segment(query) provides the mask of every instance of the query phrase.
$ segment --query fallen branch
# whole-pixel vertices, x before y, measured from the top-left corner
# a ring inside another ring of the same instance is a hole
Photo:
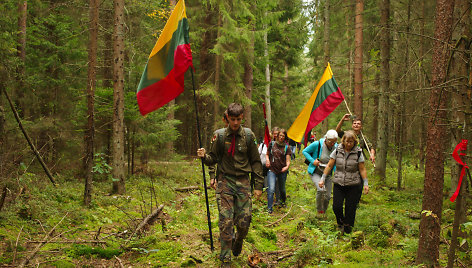
[[[287,249],[283,250],[274,251],[264,252],[260,254],[267,255],[277,255],[283,253],[289,252],[293,252],[295,250],[293,249]]]
[[[290,208],[288,212],[279,219],[276,221],[272,223],[265,225],[265,227],[269,227],[276,224],[282,220],[290,213],[293,206],[293,203],[292,203]]]
[[[53,244],[56,243],[60,244],[69,243],[77,244],[86,243],[95,243],[100,244],[98,243],[104,244],[108,243],[106,241],[92,240],[86,240],[66,241],[68,240],[62,241],[40,240],[36,240],[34,241],[27,241],[27,243],[49,243]]]
[[[122,259],[120,259],[115,255],[114,257],[117,259],[121,268],[124,268],[124,266],[121,260]]]
[[[310,211],[306,210],[306,209],[299,205],[296,206],[300,207],[301,210],[306,213],[310,213]]]
[[[155,222],[162,211],[164,206],[163,204],[162,204],[142,221],[138,226],[130,237],[130,239],[137,233],[141,231],[146,225],[151,225]]]
[[[288,257],[290,257],[294,255],[294,253],[288,253],[288,254],[278,257],[277,260],[278,262]]]
[[[20,237],[21,231],[22,233],[23,226],[22,226],[18,234],[17,239],[15,245],[15,249],[12,262],[13,266],[15,263],[16,257],[18,245],[18,242]]]
[[[180,192],[186,192],[196,190],[201,190],[200,186],[189,186],[187,187],[177,188],[173,190]],[[207,189],[210,189],[209,185],[208,187],[207,185]]]
[[[64,219],[68,214],[68,211],[62,218],[49,232],[44,238],[44,242],[41,243],[37,245],[35,249],[28,255],[18,267],[25,267],[29,262],[36,254],[41,248],[43,246],[47,244],[48,243],[48,239],[52,234],[56,228]]]

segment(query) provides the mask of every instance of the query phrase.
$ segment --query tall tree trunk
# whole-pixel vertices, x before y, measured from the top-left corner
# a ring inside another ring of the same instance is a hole
[[[364,0],[355,0],[356,7],[355,12],[355,48],[354,71],[354,114],[362,120],[363,116],[363,53],[363,20]]]
[[[111,88],[113,85],[113,36],[111,31],[105,30],[103,33],[104,50],[103,51],[103,66],[101,72],[103,77],[102,82],[102,87],[107,88]],[[113,13],[107,10],[106,10],[99,16],[103,21],[100,23],[103,24],[105,29],[111,28],[113,24]]]
[[[270,67],[269,62],[268,45],[267,26],[265,23],[263,27],[267,31],[264,31],[264,58],[266,62],[265,75],[266,80],[265,93],[265,97],[266,113],[268,128],[270,129],[272,128],[271,121],[271,115],[270,86]],[[267,11],[265,14],[266,18],[267,16]]]
[[[168,103],[167,105],[170,109],[169,113],[167,117],[168,120],[174,120],[175,118],[175,108],[174,110],[175,103],[175,99],[174,99],[169,102]],[[168,141],[170,142],[166,143],[166,148],[167,156],[170,156],[174,149],[174,142],[172,141]],[[172,6],[172,10],[174,8],[177,2],[175,1],[177,0],[170,0],[170,5]]]
[[[98,0],[90,0],[89,5],[90,26],[89,27],[89,40],[88,57],[89,61],[88,66],[87,101],[88,116],[87,123],[87,127],[85,133],[85,148],[86,146],[84,161],[85,182],[84,199],[84,203],[86,206],[90,206],[91,199],[93,175],[92,168],[93,170],[94,144],[94,98],[96,83],[96,70],[98,38],[98,21],[99,17],[98,10]]]
[[[372,140],[374,143],[373,145],[375,149],[377,147],[376,145],[378,137],[379,117],[379,96],[377,90],[373,96],[374,100],[373,111],[372,136]],[[376,89],[380,89],[380,75],[379,66],[376,67],[376,72],[375,76],[374,85]]]
[[[125,194],[125,174],[124,139],[124,56],[124,0],[114,0],[114,20],[113,43],[113,82],[114,90],[113,113],[113,132],[112,155],[112,163],[113,193],[121,194]]]
[[[215,57],[216,57],[215,62],[215,73],[214,80],[215,96],[218,96],[220,91],[220,85],[221,67],[223,59],[222,55],[218,52]],[[220,105],[217,97],[214,102],[214,107],[213,107],[215,119],[214,117],[214,125],[213,129],[217,129],[218,125],[217,124],[223,116],[219,113],[219,107]],[[217,33],[217,41],[220,38],[222,29],[222,16],[220,12],[220,10],[218,10],[217,17],[218,15],[218,19],[217,26],[218,26]]]
[[[408,80],[408,76],[405,75],[402,80],[401,87],[398,93],[399,105],[398,122],[397,143],[396,150],[397,148],[397,161],[398,165],[397,170],[397,191],[402,189],[403,164],[402,166],[403,156],[403,152],[405,149],[405,140],[406,136],[405,132],[406,114],[406,105],[405,90],[409,87]],[[408,0],[407,5],[407,12],[406,33],[406,37],[410,36],[409,35],[410,29],[411,7],[411,0]],[[404,60],[405,70],[408,70],[409,66],[409,39],[405,37],[405,56]]]
[[[104,45],[103,52],[103,66],[100,71],[102,75],[102,87],[111,89],[113,86],[113,32],[109,30],[105,30],[102,37]],[[108,123],[112,121],[112,118],[107,117],[103,119],[105,123],[104,126],[105,130],[97,131],[104,133],[105,143],[106,141],[105,153],[105,157],[107,162],[111,167],[112,163],[111,155],[112,153],[112,143],[113,135],[112,124]],[[112,12],[106,8],[112,9],[112,6],[108,7],[109,2],[103,2],[103,4],[107,3],[106,7],[103,5],[103,13],[99,15],[100,23],[106,29],[111,29],[114,23],[113,12]]]
[[[457,50],[455,50],[453,60],[451,65],[452,69],[452,74],[447,76],[450,79],[458,79],[460,82],[458,87],[454,91],[452,102],[452,120],[451,132],[454,133],[453,146],[457,145],[462,139],[466,139],[470,130],[470,126],[467,121],[467,117],[471,115],[467,113],[472,107],[470,106],[471,102],[470,98],[468,97],[469,83],[472,83],[468,78],[472,79],[469,75],[470,64],[471,30],[470,12],[471,4],[469,0],[458,0],[456,6],[456,14],[460,14],[455,18],[459,18],[458,25],[461,30],[461,35],[457,45]],[[465,238],[466,234],[459,229],[460,225],[467,221],[467,202],[468,198],[467,193],[467,180],[465,177],[461,184],[460,192],[456,199],[455,212],[453,227],[450,246],[448,254],[448,267],[453,267],[455,262],[455,252],[459,244],[458,236]],[[455,192],[458,186],[460,173],[462,169],[462,165],[456,164],[455,168],[455,172],[451,172],[451,195]]]
[[[324,15],[324,32],[323,37],[324,49],[323,47],[324,53],[324,67],[328,67],[327,66],[330,60],[330,35],[329,31],[330,19],[330,4],[329,0],[325,0]],[[322,135],[327,132],[329,127],[328,124],[328,117],[321,122]]]
[[[289,66],[286,60],[283,61],[284,71],[283,88],[283,93],[281,97],[285,100],[284,101],[288,99],[289,77]]]
[[[378,124],[377,149],[376,167],[375,170],[380,179],[380,184],[385,184],[386,165],[387,161],[388,139],[388,95],[390,91],[390,67],[389,63],[390,59],[390,30],[389,26],[390,14],[390,0],[383,0],[381,10],[381,23],[382,27],[381,36],[381,75],[379,101],[379,118],[380,124]]]
[[[6,143],[5,125],[6,119],[5,114],[5,110],[3,106],[3,96],[2,98],[4,83],[2,80],[0,83],[0,153],[0,166],[0,178],[3,182],[4,177],[6,177],[5,170],[5,164],[7,161],[7,156],[5,147]],[[3,75],[3,71],[1,66],[0,69],[0,74]]]
[[[248,55],[247,56],[244,69],[244,84],[246,91],[246,96],[250,104],[252,99],[253,81],[253,75],[254,53],[254,42],[255,40],[254,33],[252,30],[249,46],[247,50]],[[252,129],[252,108],[249,103],[245,108],[245,126]],[[254,23],[251,20],[250,24]]]
[[[28,115],[27,110],[28,110],[25,103],[25,85],[24,81],[25,75],[25,69],[26,47],[26,38],[27,16],[27,1],[20,0],[18,3],[18,42],[17,51],[20,62],[17,72],[18,86],[17,95],[14,99],[16,104],[19,109],[19,114],[21,118],[23,118]]]
[[[424,192],[422,206],[422,214],[420,224],[420,232],[419,243],[416,262],[431,265],[438,265],[439,255],[439,245],[440,239],[443,196],[442,194],[444,182],[444,168],[447,115],[446,110],[446,106],[449,96],[445,91],[446,89],[444,85],[446,77],[448,58],[450,51],[448,46],[451,38],[453,19],[454,1],[446,0],[438,0],[436,7],[435,29],[432,64],[432,88],[429,100],[429,113],[425,171],[424,188]]]
[[[352,49],[351,36],[352,18],[351,14],[352,9],[350,5],[346,5],[345,8],[345,23],[346,29],[345,33],[348,46],[346,57],[347,61],[346,65],[346,69],[348,74],[349,79],[348,88],[348,92],[346,92],[348,97],[347,101],[349,104],[350,100],[350,93],[352,90],[352,82],[351,77],[352,77],[351,73],[352,71],[351,67],[352,61],[351,56],[352,58]]]
[[[420,128],[419,139],[419,148],[418,152],[419,166],[420,170],[424,171],[425,154],[426,142],[426,135],[427,137],[426,128],[426,105],[422,105],[421,110]],[[420,39],[419,58],[421,59],[420,63],[424,63],[425,47],[425,43],[424,39],[425,33],[425,16],[426,12],[425,7],[425,0],[420,0],[421,19],[419,20],[420,25]],[[420,66],[418,71],[420,78],[420,84],[417,86],[421,88],[426,88],[426,81],[425,76],[426,74],[422,70]],[[426,94],[424,90],[420,93],[421,99],[426,99]]]

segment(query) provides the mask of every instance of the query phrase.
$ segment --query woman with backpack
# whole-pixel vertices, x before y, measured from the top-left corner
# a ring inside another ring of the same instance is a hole
[[[355,220],[356,210],[362,194],[362,189],[366,195],[369,190],[367,174],[361,148],[357,146],[359,142],[354,131],[350,130],[345,132],[340,145],[331,153],[329,162],[322,175],[319,186],[324,187],[326,179],[335,165],[336,167],[333,177],[333,210],[336,217],[338,228],[342,233],[351,233]]]
[[[311,177],[311,179],[317,189],[316,198],[316,205],[318,213],[320,216],[324,215],[328,207],[331,196],[332,186],[331,175],[328,175],[325,179],[324,187],[320,187],[319,184],[324,170],[330,159],[331,153],[336,149],[337,145],[338,133],[334,130],[329,130],[324,137],[317,141],[313,142],[302,151],[309,165],[307,170]]]
[[[291,148],[286,143],[286,138],[287,132],[283,129],[279,129],[278,135],[275,141],[271,142],[268,149],[266,156],[266,167],[269,169],[267,174],[268,182],[267,198],[268,200],[268,214],[273,212],[274,195],[276,184],[279,186],[280,194],[280,199],[278,201],[281,206],[285,206],[286,196],[286,190],[285,186],[292,153]]]

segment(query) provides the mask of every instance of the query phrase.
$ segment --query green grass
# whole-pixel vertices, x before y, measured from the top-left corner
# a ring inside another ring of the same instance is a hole
[[[54,267],[92,267],[97,263],[112,267],[119,257],[126,266],[143,267],[215,267],[219,266],[218,217],[215,194],[213,190],[208,191],[215,251],[211,252],[208,229],[204,191],[200,190],[185,193],[174,191],[175,188],[196,185],[202,186],[201,166],[199,160],[179,163],[150,163],[144,173],[127,178],[126,194],[122,196],[110,195],[112,181],[102,180],[94,182],[92,203],[90,209],[83,206],[83,182],[74,178],[57,176],[58,188],[53,187],[44,177],[27,173],[15,180],[7,181],[14,193],[20,187],[26,187],[27,191],[13,202],[9,198],[0,217],[0,264],[11,265],[16,251],[16,263],[30,251],[35,244],[27,243],[31,240],[39,240],[67,214],[62,223],[58,225],[54,235],[62,234],[56,240],[78,241],[76,245],[50,242],[37,254],[36,259]],[[316,217],[315,190],[300,156],[296,158],[291,167],[287,182],[288,204],[286,208],[276,209],[273,214],[266,213],[266,201],[255,201],[253,205],[253,221],[241,255],[234,259],[235,267],[247,267],[248,256],[258,254],[263,260],[259,267],[275,266],[280,267],[325,267],[329,266],[352,267],[397,267],[413,265],[418,243],[419,221],[409,216],[421,213],[423,173],[411,165],[405,164],[403,190],[396,191],[396,169],[387,169],[388,179],[381,187],[373,174],[371,165],[367,165],[371,190],[368,195],[363,195],[356,217],[355,231],[363,231],[365,238],[364,244],[355,251],[350,243],[350,236],[340,237],[335,224],[335,218],[330,208],[325,219]],[[137,234],[130,240],[130,234],[138,223],[159,204],[165,204],[163,217],[146,230],[146,234]],[[448,240],[454,213],[454,205],[445,198],[443,215],[444,237]],[[98,245],[79,242],[92,240],[101,230],[99,235],[107,243]],[[460,251],[458,255],[463,263],[472,265],[471,256]],[[447,247],[441,246],[441,259],[446,259]],[[466,224],[462,229],[472,233],[472,224]],[[469,214],[468,223],[472,222]]]

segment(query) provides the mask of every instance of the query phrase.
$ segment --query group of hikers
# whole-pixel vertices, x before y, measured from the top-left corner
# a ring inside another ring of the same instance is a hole
[[[219,224],[221,249],[220,258],[223,266],[230,266],[232,256],[239,256],[242,250],[243,241],[248,232],[252,215],[252,194],[260,200],[264,186],[267,190],[267,212],[272,213],[275,206],[284,207],[287,199],[285,184],[291,161],[295,158],[296,143],[288,143],[287,131],[280,128],[274,128],[272,132],[272,141],[269,146],[259,145],[252,130],[241,126],[244,116],[244,109],[242,105],[237,103],[230,103],[223,116],[226,127],[215,131],[208,151],[204,148],[197,149],[197,154],[210,169],[210,186],[215,189],[219,215]],[[363,192],[367,195],[369,188],[363,149],[368,150],[370,161],[375,162],[375,151],[362,135],[362,121],[346,113],[340,121],[335,130],[328,130],[324,137],[314,141],[302,151],[308,165],[307,170],[317,190],[316,197],[317,215],[324,216],[328,208],[332,192],[334,201],[332,206],[340,233],[351,233],[354,225],[357,206]],[[352,130],[341,131],[343,123],[352,119]],[[254,182],[252,192],[250,173]],[[342,138],[339,145],[337,139]]]

